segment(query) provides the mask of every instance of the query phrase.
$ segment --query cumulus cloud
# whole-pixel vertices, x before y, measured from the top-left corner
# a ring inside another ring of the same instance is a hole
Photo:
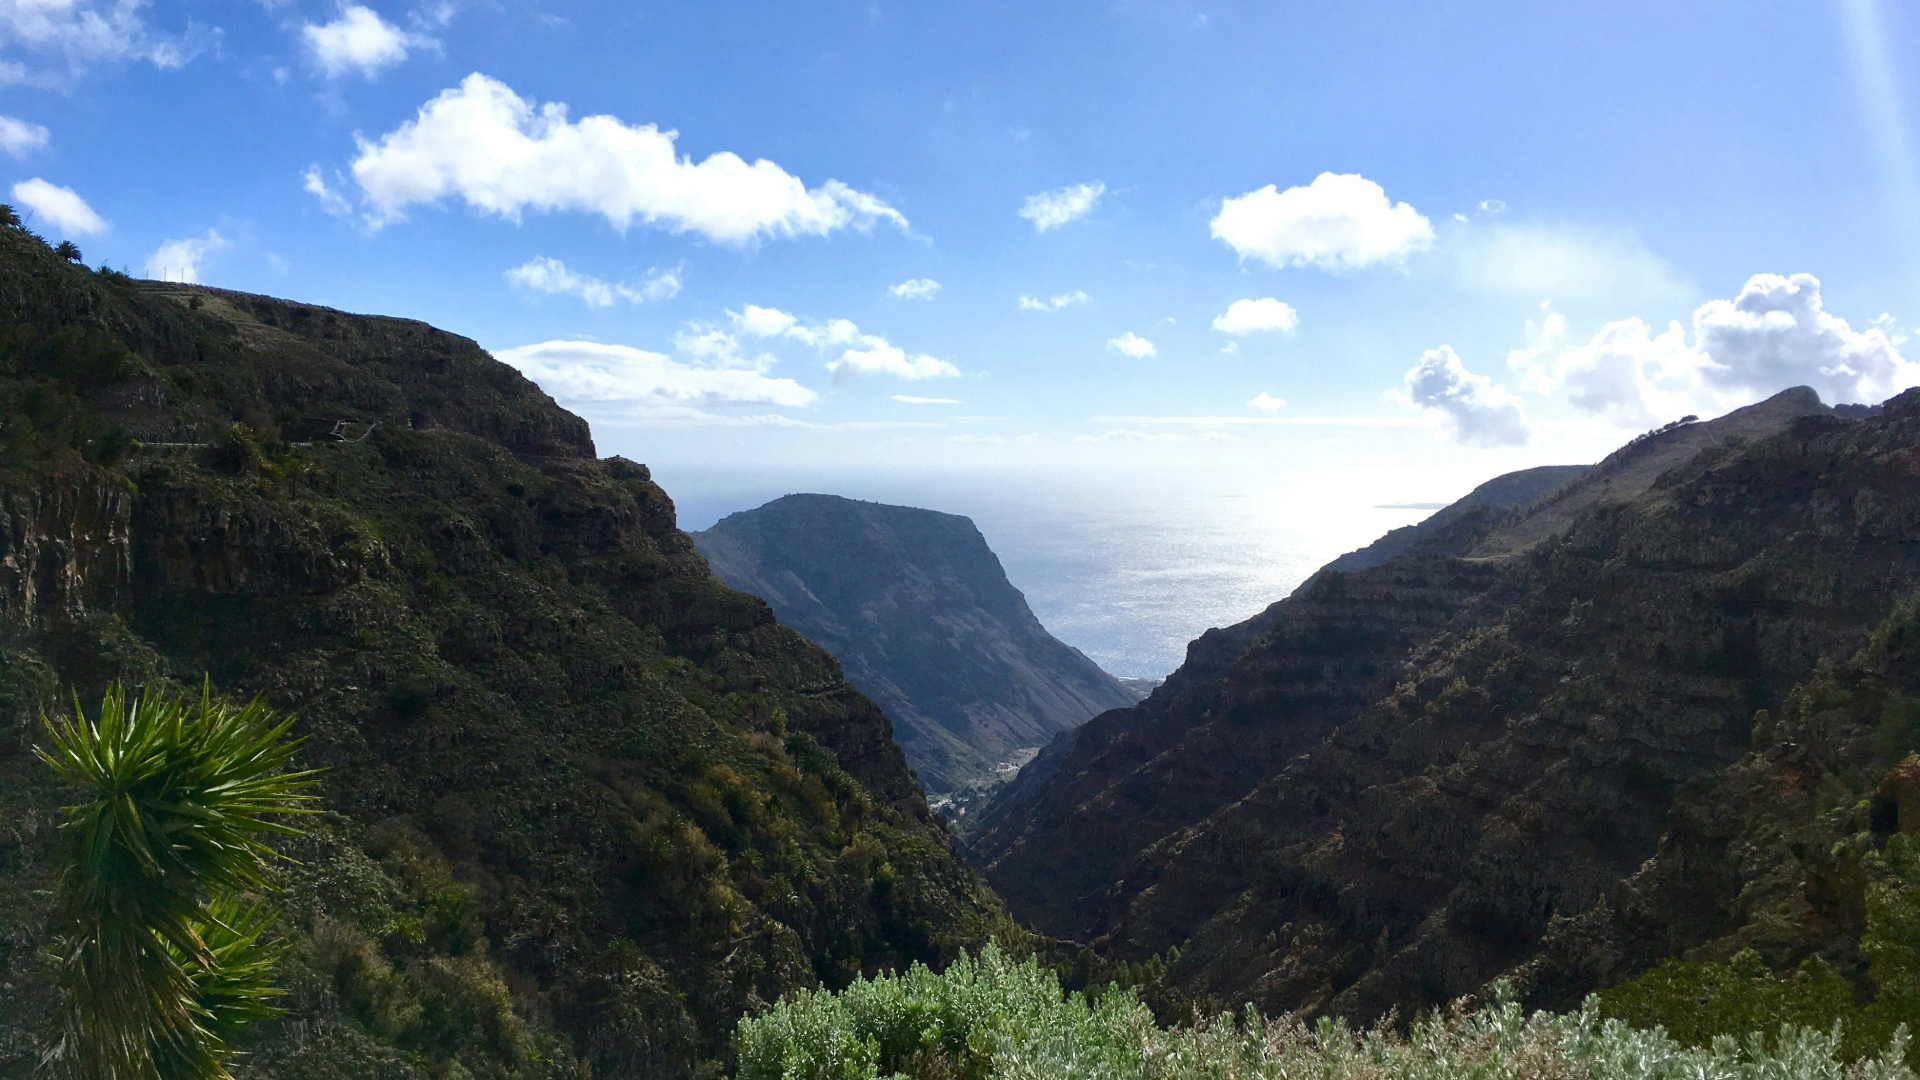
[[[53,86],[71,82],[96,63],[130,59],[146,59],[163,68],[176,68],[190,60],[197,50],[190,43],[151,33],[141,17],[146,0],[0,0],[0,47],[28,59],[0,62],[0,84],[13,83]]]
[[[1156,355],[1154,343],[1129,331],[1120,336],[1107,341],[1107,348],[1137,359]]]
[[[14,184],[11,193],[16,204],[33,212],[37,221],[44,221],[65,236],[95,235],[107,231],[107,223],[74,190],[53,184],[39,177]]]
[[[912,380],[956,376],[960,373],[953,365],[926,354],[909,355],[903,350],[874,335],[862,335],[863,348],[847,349],[839,359],[826,365],[839,383],[863,376],[882,374]]]
[[[1454,439],[1464,444],[1491,447],[1526,444],[1532,434],[1519,398],[1483,375],[1468,372],[1452,348],[1444,345],[1424,353],[1419,363],[1406,373],[1403,400],[1437,418]]]
[[[911,380],[959,376],[960,370],[952,364],[923,353],[909,354],[882,336],[864,333],[851,320],[835,319],[817,323],[803,322],[791,313],[750,304],[731,316],[740,332],[763,338],[783,337],[797,340],[824,352],[838,348],[842,353],[826,365],[838,384],[866,375],[888,375]]]
[[[941,284],[932,279],[920,278],[906,281],[889,287],[889,294],[895,298],[908,299],[932,299],[941,288]]]
[[[1224,313],[1212,320],[1213,329],[1240,337],[1250,333],[1277,331],[1291,335],[1298,323],[1297,313],[1290,305],[1273,298],[1243,299],[1233,302]]]
[[[607,307],[619,300],[635,303],[654,302],[671,298],[679,293],[682,286],[679,269],[668,271],[650,270],[645,280],[637,285],[610,283],[593,276],[572,271],[560,260],[548,257],[537,257],[522,265],[508,270],[505,277],[516,286],[541,293],[578,296],[591,307]]]
[[[1022,294],[1018,299],[1018,309],[1025,311],[1054,312],[1060,310],[1067,306],[1091,302],[1091,297],[1083,291],[1077,290],[1070,293],[1056,295],[1050,298],[1038,298]]]
[[[1251,407],[1269,415],[1276,413],[1284,406],[1285,400],[1274,397],[1267,392],[1263,391],[1246,403]]]
[[[1715,413],[1800,384],[1812,386],[1828,403],[1876,402],[1920,382],[1920,367],[1899,353],[1900,341],[1878,324],[1859,330],[1824,309],[1818,279],[1804,273],[1788,277],[1763,273],[1750,278],[1736,298],[1708,301],[1692,313],[1693,341],[1677,320],[1661,331],[1635,317],[1606,324],[1589,342],[1567,346],[1565,322],[1553,313],[1530,336],[1529,346],[1510,355],[1509,364],[1524,374],[1523,387],[1536,392],[1564,391],[1575,406],[1625,426],[1646,426],[1689,413]]]
[[[819,395],[791,379],[777,378],[749,367],[713,366],[621,345],[557,340],[494,352],[497,358],[522,372],[563,403],[598,415],[635,420],[686,420],[723,419],[705,414],[707,409],[759,405],[798,407],[812,404]]]
[[[1380,185],[1357,174],[1338,175],[1325,171],[1310,184],[1279,191],[1274,184],[1226,201],[1211,223],[1211,234],[1231,246],[1243,261],[1253,257],[1272,267],[1312,266],[1331,271],[1353,270],[1380,263],[1394,263],[1432,244],[1434,234],[1429,220],[1406,202],[1392,203]]]
[[[1037,232],[1044,232],[1084,217],[1091,213],[1106,191],[1104,183],[1093,181],[1038,194],[1027,197],[1018,215],[1031,222]]]
[[[402,63],[412,49],[436,45],[431,38],[409,33],[386,21],[370,8],[351,3],[343,5],[337,18],[327,24],[305,24],[300,32],[305,45],[329,79],[355,72],[370,79],[384,69]]]
[[[396,220],[409,207],[455,197],[476,210],[518,220],[525,210],[595,212],[623,231],[636,221],[675,232],[692,232],[719,243],[744,246],[769,238],[827,234],[842,228],[868,229],[881,220],[906,230],[906,218],[879,199],[831,179],[813,189],[769,160],[748,162],[732,152],[718,152],[697,163],[675,152],[677,133],[651,124],[632,126],[605,114],[569,121],[565,104],[535,105],[498,80],[476,73],[421,107],[416,117],[375,141],[362,140],[351,170],[377,226]]]
[[[203,263],[211,256],[228,248],[232,245],[215,230],[209,229],[203,236],[183,239],[168,239],[146,260],[145,273],[148,278],[175,282],[198,283]]]
[[[1478,292],[1575,302],[1630,303],[1666,301],[1698,295],[1691,283],[1636,239],[1609,235],[1568,226],[1500,226],[1467,230],[1455,249],[1455,276],[1462,285]]]
[[[901,394],[891,395],[891,400],[902,403],[914,405],[957,405],[962,403],[957,399],[913,396]]]
[[[0,150],[16,158],[25,157],[28,153],[46,146],[51,138],[47,128],[8,116],[0,115]]]

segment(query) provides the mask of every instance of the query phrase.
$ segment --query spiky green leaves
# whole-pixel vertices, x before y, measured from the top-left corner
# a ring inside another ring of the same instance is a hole
[[[298,832],[279,818],[304,811],[313,774],[287,769],[299,741],[285,738],[293,719],[278,717],[258,699],[238,708],[211,696],[165,698],[150,690],[131,702],[114,686],[105,693],[97,722],[87,720],[76,701],[74,715],[48,727],[51,745],[38,753],[65,780],[89,793],[89,800],[64,809],[73,844],[56,900],[63,931],[57,948],[65,997],[44,1063],[54,1076],[88,1080],[203,1080],[228,1076],[224,1063],[238,1032],[253,1020],[270,1014],[272,953],[259,942],[273,917],[264,907],[242,905],[239,896],[264,885],[271,837]]]

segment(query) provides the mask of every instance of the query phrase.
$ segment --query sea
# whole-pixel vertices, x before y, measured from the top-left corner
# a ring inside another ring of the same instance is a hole
[[[1044,627],[1118,677],[1162,679],[1183,662],[1188,643],[1208,629],[1240,623],[1288,594],[1330,559],[1431,514],[1434,504],[1380,506],[1337,492],[1312,493],[1186,477],[1126,477],[1020,473],[868,471],[806,472],[735,471],[661,466],[654,473],[676,502],[682,529],[700,531],[732,512],[754,508],[787,493],[814,492],[960,514],[972,519]]]

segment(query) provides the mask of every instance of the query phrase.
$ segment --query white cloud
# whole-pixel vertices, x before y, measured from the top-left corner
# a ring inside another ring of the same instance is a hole
[[[747,304],[741,313],[729,313],[742,332],[758,337],[769,337],[783,335],[795,327],[798,321],[795,316],[776,309]]]
[[[650,270],[646,279],[637,286],[607,282],[593,276],[572,271],[560,260],[548,257],[537,257],[522,265],[508,270],[505,275],[512,284],[530,290],[551,294],[578,296],[591,307],[610,307],[617,299],[633,303],[655,302],[676,296],[682,288],[678,268],[670,271]]]
[[[79,78],[93,63],[144,58],[163,68],[176,68],[187,62],[198,51],[192,44],[150,34],[141,16],[146,0],[0,0],[0,46],[33,57],[34,63],[15,61],[0,63],[0,85],[14,82],[53,87]]]
[[[961,404],[960,400],[947,398],[922,397],[900,394],[891,395],[891,400],[902,403],[914,405],[956,405]]]
[[[0,115],[0,150],[16,158],[21,158],[33,151],[44,147],[49,143],[50,133],[47,128],[8,116]]]
[[[883,374],[909,379],[956,377],[961,373],[954,365],[923,353],[910,355],[881,336],[863,333],[851,320],[834,319],[821,323],[804,323],[790,313],[749,304],[741,312],[729,313],[740,332],[759,337],[785,337],[800,341],[824,352],[833,348],[844,348],[839,358],[827,364],[827,369],[834,374],[836,383],[866,375]]]
[[[1281,193],[1273,184],[1239,197],[1226,199],[1211,225],[1212,235],[1233,247],[1242,260],[1256,258],[1272,267],[1313,266],[1332,271],[1354,270],[1378,263],[1395,263],[1431,244],[1434,236],[1430,221],[1405,202],[1392,204],[1381,186],[1357,174],[1337,175],[1326,171],[1305,187],[1295,186]]]
[[[311,165],[302,174],[304,190],[313,195],[318,199],[324,212],[335,217],[350,217],[353,213],[353,206],[334,186],[329,185],[317,165]]]
[[[941,284],[932,279],[920,278],[906,281],[889,287],[889,294],[895,298],[908,299],[932,299],[941,289]]]
[[[351,3],[343,5],[337,18],[325,24],[306,24],[300,29],[304,42],[329,79],[356,71],[371,80],[383,69],[403,62],[411,49],[435,46],[433,39],[407,32],[384,20],[370,8]]]
[[[790,379],[770,377],[761,371],[738,367],[717,367],[680,361],[662,354],[620,345],[557,340],[494,352],[497,358],[521,371],[564,404],[579,406],[588,411],[634,419],[702,419],[702,410],[743,405],[806,406],[817,400],[818,394]]]
[[[1920,382],[1920,367],[1899,354],[1899,341],[1878,324],[1859,331],[1824,309],[1819,281],[1807,273],[1788,277],[1766,274],[1752,276],[1736,299],[1708,301],[1693,312],[1693,343],[1677,320],[1661,332],[1636,317],[1607,324],[1587,343],[1564,348],[1565,322],[1551,313],[1525,349],[1511,355],[1508,362],[1525,373],[1524,388],[1541,393],[1565,391],[1574,406],[1626,426],[1647,426],[1690,413],[1714,413],[1758,399],[1794,385],[1811,385],[1827,403],[1876,402]]]
[[[1291,334],[1298,324],[1297,312],[1285,303],[1273,298],[1243,299],[1233,302],[1224,313],[1213,320],[1212,325],[1215,330],[1234,335],[1245,335],[1250,333],[1276,331]]]
[[[1478,292],[1575,302],[1630,303],[1669,301],[1696,296],[1696,289],[1666,262],[1636,239],[1565,226],[1511,226],[1501,225],[1467,231],[1455,250],[1455,274],[1461,285]]]
[[[1489,447],[1526,444],[1532,434],[1519,398],[1496,384],[1489,377],[1468,372],[1452,348],[1444,345],[1424,353],[1420,362],[1406,373],[1404,401],[1438,418],[1450,435],[1459,443]]]
[[[211,255],[228,249],[232,245],[215,230],[211,229],[201,237],[167,240],[146,260],[145,275],[151,279],[190,283],[199,283],[202,265]]]
[[[1104,183],[1096,181],[1029,196],[1025,201],[1018,215],[1032,223],[1037,232],[1043,232],[1066,224],[1090,214],[1106,191]]]
[[[1825,311],[1818,280],[1808,273],[1785,277],[1762,273],[1751,278],[1735,300],[1712,300],[1694,312],[1695,343],[1705,359],[1701,371],[1706,384],[1724,390],[1762,393],[1801,382],[1814,386],[1829,403],[1875,402],[1920,382],[1920,366],[1905,360],[1883,328],[1854,331],[1846,321]]]
[[[1060,310],[1067,306],[1091,302],[1091,297],[1083,291],[1077,290],[1070,293],[1057,295],[1050,298],[1037,298],[1022,294],[1017,301],[1019,309],[1025,311],[1054,312]]]
[[[1249,406],[1269,415],[1274,414],[1284,406],[1285,401],[1272,396],[1267,392],[1263,391],[1247,402]]]
[[[12,196],[17,204],[31,211],[65,236],[95,235],[107,231],[107,223],[72,189],[58,186],[38,177],[13,185]]]
[[[1150,340],[1138,336],[1130,331],[1107,342],[1108,348],[1137,359],[1156,355],[1156,348]]]
[[[838,360],[827,365],[838,383],[866,375],[883,374],[911,380],[959,376],[958,369],[946,362],[925,354],[909,355],[883,338],[871,335],[863,335],[863,349],[847,349]]]
[[[880,200],[832,179],[813,189],[765,158],[750,164],[732,152],[716,152],[697,164],[675,153],[676,132],[651,125],[631,126],[605,114],[569,121],[563,103],[535,104],[519,97],[503,83],[475,72],[422,107],[417,116],[375,142],[362,139],[351,170],[373,212],[369,221],[376,226],[397,219],[407,207],[455,196],[477,210],[517,220],[525,210],[599,213],[620,230],[637,221],[676,232],[693,232],[715,242],[744,246],[766,238],[825,234],[846,227],[868,230],[879,220],[907,229],[906,218]]]

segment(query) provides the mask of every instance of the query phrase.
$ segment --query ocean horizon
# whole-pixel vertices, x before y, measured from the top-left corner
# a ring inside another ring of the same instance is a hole
[[[656,476],[675,501],[682,529],[699,532],[731,513],[752,509],[785,494],[817,493],[959,514],[972,519],[1043,626],[1117,677],[1163,678],[1183,663],[1188,643],[1208,629],[1240,622],[1287,595],[1327,561],[1430,514],[1435,503],[1376,505],[1354,493],[1346,497],[1237,486],[1231,483],[1142,477],[1131,483],[1074,476],[886,471],[790,472],[674,468],[656,467]]]

